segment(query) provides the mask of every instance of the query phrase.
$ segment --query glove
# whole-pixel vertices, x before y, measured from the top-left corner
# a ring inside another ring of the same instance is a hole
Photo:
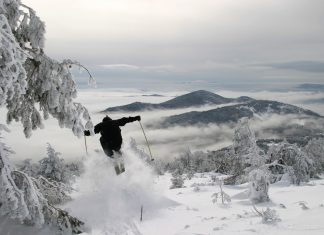
[[[140,121],[141,121],[141,117],[139,116],[137,116],[136,115],[135,120]]]
[[[85,136],[90,136],[90,131],[89,130],[85,130],[84,133]]]

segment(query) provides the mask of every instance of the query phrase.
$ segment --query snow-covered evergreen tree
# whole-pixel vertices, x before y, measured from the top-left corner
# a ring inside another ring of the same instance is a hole
[[[317,173],[322,173],[324,170],[324,139],[323,137],[321,138],[314,138],[310,140],[307,144],[304,149],[307,154],[307,156],[313,160],[315,168]]]
[[[0,107],[6,106],[7,110],[7,122],[11,124],[13,120],[22,122],[26,138],[31,135],[32,130],[43,127],[42,118],[46,119],[51,115],[58,120],[60,126],[70,128],[76,136],[82,136],[84,128],[92,130],[93,126],[88,111],[80,104],[73,101],[76,96],[76,88],[69,69],[73,64],[81,65],[76,62],[69,60],[58,62],[47,56],[44,52],[44,40],[45,26],[32,9],[22,4],[20,0],[0,0]],[[80,233],[83,223],[77,219],[72,217],[66,212],[50,205],[40,192],[33,179],[21,171],[17,171],[8,158],[10,150],[0,141],[0,214],[12,218],[20,220],[22,223],[39,226],[46,224],[57,229],[62,234]],[[40,113],[43,112],[43,118]]]
[[[182,158],[184,163],[183,164],[185,169],[184,172],[189,180],[194,176],[195,171],[195,167],[193,157],[194,159],[193,154],[189,148],[182,154],[181,158]]]
[[[248,167],[244,171],[251,171],[251,170],[259,167],[264,164],[265,160],[264,152],[258,147],[256,143],[256,139],[253,131],[251,131],[247,118],[244,118],[239,121],[238,125],[235,130],[234,135],[233,146],[235,153],[236,154],[240,157],[243,162],[244,167]]]
[[[8,158],[11,151],[6,145],[0,142],[0,215],[10,217],[10,218],[19,220],[20,222],[28,225],[32,225],[40,227],[45,224],[59,232],[57,234],[79,234],[83,229],[83,222],[71,216],[67,212],[53,206],[44,198],[36,184],[37,180],[20,171],[17,171],[11,163],[10,163]]]
[[[167,162],[166,164],[163,160],[159,159],[155,159],[152,164],[154,169],[155,173],[159,175],[164,175],[165,171],[166,173],[167,166]]]
[[[36,164],[32,162],[32,159],[25,159],[19,167],[19,171],[21,171],[28,175],[29,176],[36,178],[38,174],[39,170],[39,165]]]
[[[55,151],[55,150],[48,142],[47,147],[47,157],[44,158],[39,161],[40,165],[38,175],[41,175],[46,178],[54,181],[67,183],[68,181],[68,174],[64,161],[64,159],[59,157],[60,153]]]
[[[249,195],[250,199],[253,203],[257,203],[269,201],[269,196],[268,194],[270,182],[269,181],[269,174],[266,170],[260,169],[253,169],[249,174],[249,189],[250,187]]]
[[[308,157],[306,153],[297,146],[293,144],[289,144],[289,143],[285,141],[271,146],[268,152],[269,158],[271,163],[268,166],[273,176],[272,182],[280,180],[284,178],[289,180],[291,183],[299,185],[302,182],[308,182],[310,178],[314,176],[315,172],[314,162]]]
[[[38,176],[37,179],[34,179],[34,182],[44,197],[47,199],[48,203],[53,204],[51,205],[61,204],[71,200],[71,196],[69,195],[73,189],[69,186],[63,183],[51,180],[46,178],[42,176]]]
[[[8,110],[7,117],[8,124],[13,120],[21,122],[24,128],[24,132],[27,138],[31,135],[31,131],[43,127],[42,121],[42,117],[38,111],[43,112],[43,116],[46,120],[50,114],[59,121],[59,126],[64,127],[71,128],[74,134],[78,136],[82,136],[84,128],[92,130],[93,126],[88,111],[80,104],[72,101],[77,96],[76,87],[69,70],[71,66],[79,63],[69,60],[65,60],[62,62],[57,62],[44,54],[44,39],[45,27],[43,23],[31,8],[21,4],[20,0],[0,0],[0,76],[1,80],[0,85],[0,106],[6,105]],[[39,110],[35,107],[37,103],[39,106]],[[87,123],[83,124],[82,119]]]
[[[263,151],[257,146],[255,137],[254,132],[251,131],[247,118],[244,118],[239,121],[234,133],[233,146],[233,158],[232,173],[234,181],[233,183],[243,183],[248,181],[248,175],[252,170],[257,169],[265,163],[265,155]]]
[[[177,170],[172,173],[172,177],[171,180],[172,184],[170,188],[171,189],[178,188],[182,188],[184,184],[184,182],[182,174],[179,174],[181,173]]]

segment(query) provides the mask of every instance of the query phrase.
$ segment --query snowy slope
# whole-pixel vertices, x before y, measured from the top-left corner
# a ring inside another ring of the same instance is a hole
[[[299,235],[306,234],[315,235],[324,234],[324,179],[314,180],[307,184],[300,186],[287,185],[284,181],[270,186],[270,202],[257,205],[258,210],[264,210],[268,207],[276,210],[282,221],[272,225],[262,223],[261,219],[253,210],[246,192],[248,185],[224,186],[224,191],[231,196],[232,200],[231,204],[224,206],[219,203],[213,204],[211,195],[219,191],[219,187],[212,182],[211,178],[215,173],[196,174],[191,180],[185,180],[185,188],[177,189],[169,189],[171,183],[169,174],[162,176],[155,175],[147,164],[126,144],[122,150],[125,156],[126,172],[116,177],[113,167],[113,162],[100,152],[93,154],[84,159],[85,173],[79,178],[75,184],[76,191],[72,195],[73,201],[61,207],[86,222],[87,230],[82,235],[145,235],[232,234],[244,234]],[[12,221],[0,219],[0,235],[50,235],[55,234],[45,229],[39,230],[35,228],[18,225],[13,226]],[[140,209],[142,205],[144,210],[142,223],[140,221]],[[299,202],[303,201],[309,209],[303,209]],[[199,186],[199,191],[194,190],[195,186]],[[279,204],[285,205],[285,209]]]
[[[275,225],[271,225],[263,224],[260,217],[254,212],[251,205],[244,192],[247,188],[247,185],[229,186],[224,186],[224,191],[232,197],[232,203],[228,206],[224,206],[219,203],[214,205],[211,200],[211,196],[214,192],[218,192],[218,186],[200,186],[200,192],[194,192],[190,186],[195,182],[210,184],[210,175],[205,174],[186,182],[187,187],[182,189],[166,190],[165,195],[169,198],[181,204],[175,207],[171,207],[162,210],[161,215],[153,218],[146,218],[144,222],[138,223],[140,232],[144,235],[164,235],[168,234],[172,235],[191,234],[284,234],[324,234],[324,196],[324,180],[317,180],[303,186],[271,185],[270,190],[270,194],[271,202],[257,205],[257,209],[264,210],[268,207],[275,209],[282,220]],[[305,201],[309,209],[304,211],[299,204],[298,201]],[[163,184],[169,180],[169,176],[163,176],[159,181]],[[282,208],[279,204],[284,204],[286,209]]]
[[[219,203],[213,204],[211,195],[219,190],[218,186],[213,184],[211,177],[216,173],[196,174],[193,179],[185,181],[185,188],[177,189],[169,189],[171,175],[157,176],[152,173],[149,167],[144,163],[129,149],[125,148],[126,159],[126,172],[122,175],[117,177],[114,173],[111,162],[100,154],[92,156],[85,160],[86,172],[78,181],[76,185],[78,190],[75,194],[73,202],[65,206],[71,212],[85,221],[88,225],[88,232],[82,235],[118,235],[122,234],[135,235],[173,235],[196,234],[290,234],[324,234],[323,220],[324,216],[324,179],[314,180],[307,184],[300,186],[288,185],[284,182],[270,186],[270,202],[257,205],[258,210],[264,210],[268,207],[276,210],[282,221],[272,225],[262,223],[261,219],[253,210],[252,205],[247,196],[247,184],[232,186],[224,186],[224,191],[232,197],[232,204],[224,206]],[[140,222],[140,206],[144,207],[143,221]],[[304,202],[309,209],[301,209],[300,201]],[[194,185],[198,185],[199,191],[194,191]],[[284,209],[281,204],[287,206]]]

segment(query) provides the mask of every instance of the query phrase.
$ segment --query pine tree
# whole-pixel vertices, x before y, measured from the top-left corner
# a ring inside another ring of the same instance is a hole
[[[289,143],[285,141],[281,142],[281,143],[271,146],[268,152],[269,158],[271,163],[268,166],[272,174],[275,175],[275,179],[271,181],[276,181],[280,180],[284,177],[289,178],[290,182],[298,185],[302,182],[308,182],[310,178],[314,176],[315,172],[314,162],[309,158],[305,152],[301,150],[298,146]]]
[[[94,129],[87,109],[80,104],[73,101],[77,94],[76,87],[69,70],[72,65],[82,66],[77,62],[66,60],[59,62],[52,59],[44,53],[44,40],[45,26],[32,9],[22,4],[20,0],[0,0],[0,107],[6,106],[7,110],[7,124],[14,120],[22,123],[25,136],[30,137],[34,129],[43,128],[42,120],[47,118],[51,115],[58,120],[60,126],[70,128],[76,136],[82,136],[84,129]],[[54,227],[62,234],[80,233],[83,223],[77,219],[72,217],[66,212],[51,205],[43,196],[36,185],[35,180],[23,172],[16,170],[9,160],[10,149],[0,141],[0,214],[16,219],[26,224],[42,226],[44,224]],[[0,131],[4,128],[1,124]]]
[[[48,142],[47,147],[47,157],[44,158],[39,161],[40,165],[38,175],[42,175],[44,177],[53,181],[61,182],[66,183],[68,182],[68,173],[63,158],[59,158],[59,155],[61,155],[61,153],[55,151],[55,150]]]
[[[0,69],[0,76],[1,80],[0,87],[0,106],[6,105],[7,111],[7,122],[10,123],[14,120],[22,123],[26,137],[31,137],[31,131],[43,127],[42,118],[38,110],[35,106],[38,104],[40,109],[43,113],[43,118],[47,119],[51,115],[58,120],[61,127],[66,127],[72,129],[73,133],[78,136],[82,136],[84,128],[92,130],[93,126],[87,109],[80,104],[73,101],[77,94],[76,87],[69,70],[70,67],[75,64],[82,66],[77,62],[66,60],[59,62],[53,60],[44,53],[44,38],[45,28],[44,24],[35,13],[32,9],[24,5],[18,0],[0,0]],[[84,126],[82,120],[82,118],[86,123]]]
[[[16,219],[25,224],[41,227],[45,224],[58,231],[58,234],[79,234],[83,229],[83,222],[71,216],[65,211],[57,208],[50,204],[40,191],[37,185],[37,180],[20,171],[17,171],[11,163],[10,163],[8,158],[11,151],[6,145],[0,142],[0,215],[9,217],[13,219]]]
[[[304,149],[308,157],[312,159],[314,163],[314,165],[316,169],[316,173],[322,173],[324,170],[324,139],[323,137],[321,138],[312,138],[307,144]]]
[[[182,175],[177,169],[176,172],[175,170],[172,174],[172,176],[171,180],[172,184],[170,188],[171,189],[178,188],[182,188],[184,184],[184,181]]]
[[[247,118],[242,118],[239,122],[235,130],[232,149],[233,157],[233,161],[232,174],[235,176],[226,180],[227,182],[234,181],[233,183],[243,183],[248,181],[249,174],[252,170],[257,169],[262,166],[265,162],[265,155],[263,151],[258,147],[256,143],[256,139],[254,134],[251,130]]]
[[[29,176],[36,178],[38,174],[39,170],[39,166],[31,161],[33,160],[31,159],[25,159],[19,167],[19,171],[21,171],[28,175]]]

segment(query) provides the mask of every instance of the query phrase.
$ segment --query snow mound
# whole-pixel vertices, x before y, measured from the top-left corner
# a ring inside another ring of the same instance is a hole
[[[143,219],[148,220],[162,208],[174,205],[172,201],[162,197],[163,188],[158,188],[154,181],[156,177],[151,169],[131,147],[127,146],[121,150],[124,157],[126,171],[120,175],[116,175],[114,168],[113,160],[105,156],[103,152],[89,156],[84,161],[84,174],[79,178],[75,184],[76,192],[72,195],[73,201],[66,206],[70,212],[82,220],[91,228],[96,228],[88,233],[92,235],[111,234],[140,234],[137,228],[136,224],[140,219],[141,206],[143,206]]]

